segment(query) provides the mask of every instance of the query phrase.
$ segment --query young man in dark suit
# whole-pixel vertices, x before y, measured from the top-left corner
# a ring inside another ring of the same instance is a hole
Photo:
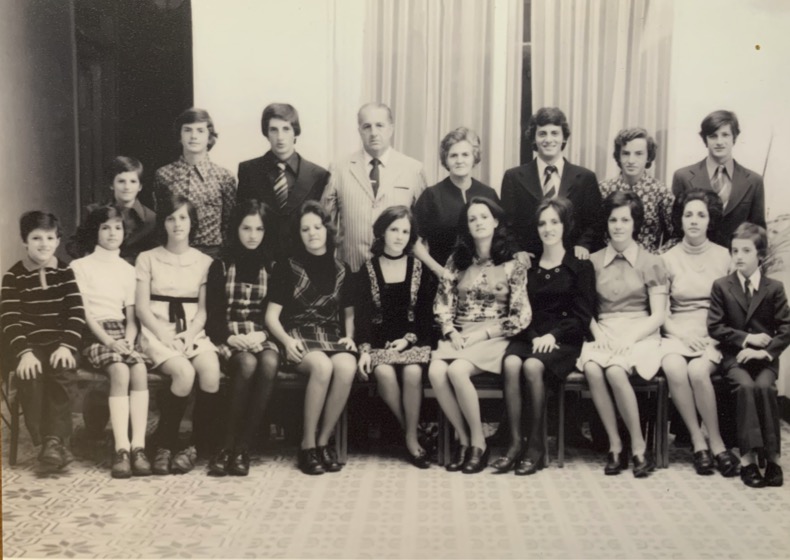
[[[591,253],[603,247],[599,218],[602,199],[595,173],[585,168],[571,164],[562,155],[570,134],[570,129],[565,115],[559,108],[544,108],[531,117],[526,134],[537,154],[537,158],[524,165],[506,171],[502,183],[501,200],[508,219],[508,227],[515,236],[520,248],[535,256],[539,255],[542,245],[537,232],[536,209],[545,198],[564,197],[573,203],[574,228],[570,238],[576,256],[581,259],[587,259]]]
[[[271,149],[262,156],[239,164],[237,200],[256,199],[267,204],[272,210],[276,232],[266,232],[267,236],[272,235],[272,239],[277,238],[277,248],[275,257],[280,260],[290,252],[291,243],[288,223],[295,212],[308,200],[319,201],[329,180],[329,171],[301,157],[295,150],[295,145],[301,130],[298,113],[292,105],[281,103],[271,103],[262,112],[261,125],[262,133],[269,141]]]
[[[672,183],[672,190],[676,200],[684,192],[696,188],[716,191],[724,203],[724,212],[721,224],[721,238],[729,240],[737,227],[746,221],[765,228],[765,199],[763,179],[759,174],[740,165],[733,158],[732,151],[740,131],[737,117],[732,111],[718,110],[706,116],[701,123],[700,135],[708,150],[708,157],[697,163],[680,169],[675,172]]]
[[[736,229],[731,238],[732,264],[735,272],[715,281],[712,288],[710,307],[708,313],[708,328],[710,336],[718,341],[723,355],[722,368],[737,397],[737,423],[738,443],[741,454],[741,479],[748,487],[783,486],[783,473],[779,463],[781,435],[776,383],[778,372],[779,357],[790,343],[790,310],[782,283],[761,273],[760,266],[766,257],[767,237],[764,227],[745,222]],[[758,469],[755,451],[763,449],[768,462],[764,475]]]

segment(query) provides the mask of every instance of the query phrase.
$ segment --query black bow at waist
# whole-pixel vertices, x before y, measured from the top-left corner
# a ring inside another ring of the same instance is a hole
[[[185,331],[187,327],[186,322],[185,311],[183,305],[185,303],[198,303],[198,297],[176,297],[152,294],[149,298],[153,301],[161,301],[169,303],[169,322],[176,324],[176,332],[179,333]]]

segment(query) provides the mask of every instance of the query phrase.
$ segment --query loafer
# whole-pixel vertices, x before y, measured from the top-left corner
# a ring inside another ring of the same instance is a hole
[[[47,436],[44,441],[40,452],[38,456],[38,461],[46,466],[56,468],[60,468],[63,466],[62,445],[60,438],[53,436]]]
[[[470,447],[469,455],[462,469],[463,474],[475,474],[480,472],[486,468],[488,464],[488,460],[490,452],[490,447],[487,447],[485,451],[477,447]]]
[[[620,474],[620,472],[628,467],[628,455],[624,448],[618,455],[611,451],[607,453],[607,462],[604,469],[605,475],[611,476]]]
[[[213,454],[209,461],[208,468],[208,476],[215,476],[219,477],[227,475],[227,468],[230,458],[230,452],[226,449],[222,449]]]
[[[131,450],[131,467],[133,476],[148,476],[152,474],[151,464],[142,447],[136,447]]]
[[[763,479],[766,487],[779,487],[783,486],[783,473],[782,468],[779,464],[768,461]]]
[[[250,462],[250,458],[248,452],[245,450],[241,450],[233,453],[227,466],[227,471],[230,476],[247,476],[249,472]]]
[[[753,488],[761,488],[765,486],[765,481],[759,470],[758,466],[755,464],[750,464],[741,468],[740,475],[742,482],[747,486]]]
[[[458,445],[455,450],[455,453],[453,457],[452,461],[445,466],[446,470],[450,472],[456,472],[462,470],[463,467],[467,460],[470,448],[464,445]]]
[[[113,455],[111,474],[112,478],[121,479],[126,479],[132,477],[132,473],[129,450],[124,449],[116,450]]]
[[[342,469],[342,465],[339,463],[335,447],[331,445],[324,446],[320,446],[317,448],[320,459],[324,469],[327,472],[338,472]]]
[[[535,458],[526,455],[521,459],[519,460],[515,470],[515,475],[520,476],[528,476],[536,473],[544,468],[544,457],[542,452],[539,457]]]
[[[157,448],[152,466],[152,473],[156,475],[166,475],[170,474],[170,466],[172,453],[169,449],[163,448]]]
[[[507,454],[499,457],[492,462],[491,466],[495,473],[496,474],[503,474],[508,472],[514,468],[519,461],[523,451],[520,449],[512,456]]]
[[[730,450],[726,450],[718,454],[714,458],[717,470],[725,477],[733,477],[738,475],[739,471],[739,460]]]
[[[311,448],[307,449],[300,449],[298,453],[298,467],[304,474],[311,475],[320,475],[325,473],[325,470],[323,466],[317,450],[316,448]]]
[[[650,453],[646,452],[643,459],[640,459],[636,454],[632,458],[632,471],[635,478],[646,478],[655,468],[655,464]]]
[[[185,474],[193,470],[197,459],[197,454],[195,446],[190,446],[177,452],[171,459],[170,470],[172,474]]]
[[[705,476],[710,475],[714,473],[714,463],[710,452],[707,448],[693,453],[693,464],[697,474]]]
[[[430,462],[427,454],[423,449],[416,455],[407,450],[407,453],[409,461],[412,465],[420,469],[426,469],[430,468]]]

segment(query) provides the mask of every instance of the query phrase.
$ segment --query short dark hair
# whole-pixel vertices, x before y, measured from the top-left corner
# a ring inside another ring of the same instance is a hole
[[[731,237],[731,242],[737,239],[744,240],[752,240],[755,246],[761,265],[767,256],[768,241],[766,229],[761,226],[749,222],[745,222],[736,228]]]
[[[634,127],[620,130],[614,140],[614,158],[619,168],[622,168],[620,158],[622,148],[630,142],[637,139],[645,139],[647,144],[647,160],[646,169],[650,168],[657,155],[657,144],[653,138],[643,127]]]
[[[474,165],[480,163],[482,155],[480,137],[472,130],[465,127],[459,127],[445,135],[440,144],[440,161],[442,166],[449,170],[447,163],[447,156],[452,146],[460,142],[465,141],[469,142],[472,147],[474,161]]]
[[[530,143],[533,151],[537,151],[537,147],[535,139],[537,128],[541,126],[552,125],[560,126],[562,130],[564,140],[561,149],[564,150],[571,133],[568,121],[563,111],[556,107],[543,107],[530,117],[525,136]]]
[[[22,214],[19,222],[22,241],[26,243],[30,233],[36,229],[41,229],[47,231],[55,230],[57,238],[61,237],[60,223],[58,218],[54,214],[37,211],[29,211]]]
[[[268,136],[268,129],[271,120],[276,118],[290,123],[296,137],[300,136],[301,130],[298,112],[292,105],[285,103],[271,103],[264,108],[261,119],[261,128],[263,136]]]
[[[373,231],[374,239],[370,251],[375,256],[380,256],[384,251],[384,238],[387,228],[395,221],[402,218],[408,219],[411,227],[409,240],[404,250],[406,254],[411,253],[412,249],[418,238],[417,228],[414,217],[409,208],[403,205],[390,206],[382,212],[373,224]]]
[[[740,133],[738,118],[734,112],[723,110],[717,110],[707,115],[703,120],[701,124],[701,128],[699,135],[707,146],[707,137],[714,133],[723,126],[729,125],[733,136],[734,142]]]
[[[209,132],[208,145],[208,150],[211,150],[217,141],[218,135],[215,129],[213,121],[209,113],[204,109],[192,107],[181,113],[176,119],[174,123],[174,129],[176,134],[176,138],[180,139],[181,130],[183,125],[198,123],[206,123]]]
[[[632,191],[616,191],[611,193],[603,200],[602,207],[603,224],[605,237],[608,237],[608,220],[614,210],[621,207],[629,207],[634,224],[632,236],[636,240],[644,222],[644,207],[640,197]]]
[[[105,177],[108,184],[112,185],[117,175],[127,172],[134,172],[138,175],[138,179],[142,179],[143,169],[143,165],[139,160],[133,157],[125,156],[117,156],[111,160],[106,169]]]
[[[493,217],[498,223],[494,231],[491,247],[491,258],[494,264],[498,265],[512,259],[515,253],[515,248],[506,228],[506,216],[499,204],[489,198],[481,196],[475,196],[467,204],[459,219],[458,226],[458,235],[452,256],[456,267],[461,271],[466,270],[472,264],[475,253],[475,245],[469,229],[468,218],[469,209],[474,205],[484,205],[488,207]]]
[[[324,207],[318,202],[310,199],[301,206],[298,213],[294,215],[291,225],[293,237],[294,240],[299,239],[299,244],[294,243],[295,249],[291,252],[294,254],[304,253],[306,250],[301,240],[300,230],[301,228],[301,219],[308,214],[315,214],[320,218],[327,231],[327,237],[326,244],[328,253],[335,252],[337,231],[331,221],[331,217]]]
[[[723,204],[721,199],[718,194],[711,190],[697,189],[692,189],[685,192],[675,200],[672,210],[672,217],[675,230],[682,239],[683,233],[682,226],[682,219],[685,208],[691,201],[701,201],[706,205],[709,216],[709,222],[707,230],[707,235],[708,239],[717,243],[721,242],[719,228],[723,215]]]
[[[110,204],[106,205],[88,207],[88,214],[83,224],[78,227],[74,237],[74,244],[70,244],[70,253],[74,252],[77,257],[84,256],[93,252],[98,242],[98,235],[101,225],[111,219],[120,219],[122,222],[122,209],[115,205]],[[126,233],[124,228],[124,237]]]
[[[272,243],[266,242],[266,235],[276,233],[271,227],[271,210],[269,206],[255,199],[245,199],[234,207],[229,221],[228,234],[223,256],[228,264],[236,263],[241,256],[248,257],[250,252],[241,244],[238,233],[239,228],[244,219],[249,216],[258,216],[261,220],[264,230],[264,238],[261,243],[254,251],[255,255],[260,257],[262,263],[267,269],[271,268],[272,261],[271,252],[268,248]]]
[[[536,212],[536,223],[539,223],[540,217],[543,212],[551,207],[558,215],[563,225],[563,245],[568,248],[574,225],[573,206],[572,202],[568,199],[563,197],[546,198],[539,205]]]
[[[370,108],[381,109],[386,110],[390,124],[394,124],[394,120],[393,113],[391,109],[387,104],[380,102],[369,102],[360,107],[358,111],[357,116],[358,124],[360,121],[361,115],[363,111]]]
[[[192,244],[199,228],[199,222],[196,208],[187,197],[180,195],[172,195],[165,198],[161,207],[157,209],[156,235],[161,245],[165,245],[168,239],[165,224],[167,218],[183,206],[186,206],[190,220],[189,244]]]

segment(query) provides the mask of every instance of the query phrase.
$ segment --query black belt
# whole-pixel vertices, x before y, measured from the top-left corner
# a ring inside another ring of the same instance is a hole
[[[183,305],[185,303],[198,303],[198,298],[180,297],[175,297],[151,294],[150,299],[153,301],[161,301],[169,303],[169,322],[176,324],[176,333],[184,332],[187,329],[185,313]]]

